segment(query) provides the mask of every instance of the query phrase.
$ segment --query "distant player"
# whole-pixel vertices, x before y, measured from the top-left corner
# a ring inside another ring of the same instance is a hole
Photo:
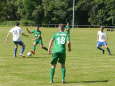
[[[65,31],[68,35],[69,36],[70,36],[70,32],[71,28],[68,22],[67,25],[65,27]]]
[[[110,56],[111,54],[111,52],[109,48],[108,49],[107,40],[106,32],[104,32],[104,27],[102,25],[100,28],[100,31],[98,31],[97,36],[97,42],[98,40],[97,45],[97,49],[101,50],[104,55],[105,51],[102,47],[101,49],[102,46],[107,49],[107,50]]]
[[[7,40],[10,34],[11,33],[13,37],[13,42],[15,45],[14,51],[14,55],[12,56],[16,57],[17,56],[17,52],[18,46],[19,45],[22,47],[21,50],[20,54],[18,55],[23,56],[25,56],[23,54],[25,49],[25,45],[21,39],[21,35],[27,36],[23,33],[23,30],[19,27],[20,23],[18,22],[17,22],[15,27],[12,28],[8,33],[6,39]]]
[[[37,26],[35,30],[30,31],[28,28],[25,30],[29,31],[27,32],[33,35],[33,44],[32,48],[30,52],[34,55],[36,50],[36,47],[39,43],[41,46],[41,48],[47,51],[48,49],[45,47],[44,47],[42,39],[41,32],[39,26]]]
[[[59,32],[58,32],[55,34],[54,34],[49,43],[48,53],[50,54],[51,52],[52,55],[51,65],[50,76],[50,82],[53,83],[53,81],[56,65],[58,61],[61,65],[62,79],[62,83],[66,82],[65,81],[65,74],[66,70],[65,66],[66,56],[66,44],[67,42],[68,50],[69,51],[71,51],[71,46],[70,39],[67,34],[68,33],[64,32],[64,28],[63,24],[60,24],[59,27]],[[52,51],[51,51],[51,47],[52,49]],[[53,49],[52,47],[53,46]]]

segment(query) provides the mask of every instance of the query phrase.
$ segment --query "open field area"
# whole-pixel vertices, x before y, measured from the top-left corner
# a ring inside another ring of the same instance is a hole
[[[43,50],[38,46],[37,51],[35,56],[24,58],[20,57],[14,58],[12,57],[13,51],[13,44],[10,36],[8,42],[4,41],[5,38],[8,31],[10,27],[0,27],[0,86],[111,86],[115,86],[115,32],[107,32],[108,38],[108,44],[112,52],[112,56],[109,56],[107,52],[103,55],[102,55],[100,51],[96,49],[96,40],[97,32],[98,28],[88,28],[82,29],[77,28],[73,30],[72,28],[71,32],[72,50],[72,51],[73,52],[67,53],[67,58],[66,65],[67,69],[66,76],[66,84],[61,84],[61,76],[60,65],[57,66],[55,77],[55,83],[52,85],[49,82],[49,73],[51,56],[47,52]],[[55,28],[45,28],[41,29],[43,36],[43,41],[45,46],[48,47],[48,44],[52,34],[53,34],[57,31],[59,31]],[[23,37],[24,42],[26,45],[25,55],[31,49],[32,41],[32,37],[30,34],[29,37]],[[26,30],[25,32],[27,34],[28,34]]]

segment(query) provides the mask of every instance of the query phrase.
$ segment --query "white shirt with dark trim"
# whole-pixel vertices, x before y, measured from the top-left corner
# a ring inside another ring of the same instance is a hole
[[[21,36],[23,31],[19,26],[16,26],[9,31],[11,34],[12,32],[13,40],[14,41],[20,41],[21,40]]]
[[[107,32],[98,31],[97,36],[98,34],[98,41],[103,42],[107,40],[106,33]]]

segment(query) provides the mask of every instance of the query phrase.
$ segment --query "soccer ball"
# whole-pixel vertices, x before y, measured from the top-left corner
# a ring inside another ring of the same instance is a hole
[[[28,51],[27,56],[31,56],[32,54],[33,53],[29,52]]]

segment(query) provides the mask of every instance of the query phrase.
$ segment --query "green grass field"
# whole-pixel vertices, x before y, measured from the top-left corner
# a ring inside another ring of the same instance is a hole
[[[66,78],[66,84],[61,84],[61,77],[60,66],[58,63],[55,76],[55,83],[52,85],[49,82],[49,72],[51,56],[47,52],[43,50],[38,46],[37,51],[35,56],[26,58],[19,57],[15,58],[12,57],[13,51],[13,44],[11,40],[10,41],[11,37],[9,38],[9,42],[5,42],[4,40],[9,29],[7,29],[12,27],[0,27],[0,86],[111,86],[115,86],[115,32],[107,32],[109,38],[108,43],[113,55],[111,56],[108,55],[107,52],[103,55],[102,56],[101,52],[96,49],[96,42],[97,28],[81,29],[75,29],[71,31],[72,51],[73,52],[67,53],[66,69],[67,67]],[[50,39],[52,34],[56,32],[58,30],[55,28],[44,28],[42,30],[44,45],[48,47],[48,43]],[[26,45],[26,49],[25,54],[30,50],[32,44],[31,35],[28,36],[30,37],[23,37],[23,39]]]

